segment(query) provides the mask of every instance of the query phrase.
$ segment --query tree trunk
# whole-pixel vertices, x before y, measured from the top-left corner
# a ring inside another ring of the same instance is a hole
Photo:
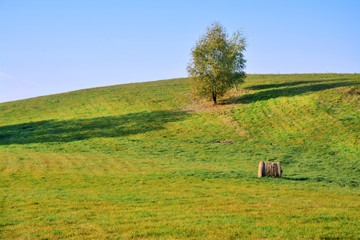
[[[212,95],[213,101],[216,106],[217,103],[216,94],[213,92]]]
[[[270,176],[271,177],[281,177],[282,171],[281,167],[280,166],[280,162],[273,162],[275,163],[267,162],[260,162],[259,164],[258,173],[258,177]]]

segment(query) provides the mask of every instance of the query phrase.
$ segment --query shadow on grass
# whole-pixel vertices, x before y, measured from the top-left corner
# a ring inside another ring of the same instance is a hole
[[[100,137],[119,137],[159,130],[164,129],[164,124],[170,122],[174,122],[183,120],[188,116],[188,112],[160,111],[154,111],[150,112],[142,112],[134,113],[118,116],[101,117],[89,119],[78,119],[62,121],[50,120],[13,125],[5,126],[0,127],[0,145],[37,143],[52,142],[70,142],[74,141]]]
[[[305,181],[310,179],[305,177],[300,178],[296,178],[286,177],[282,177],[282,179],[294,181]]]
[[[329,80],[319,80],[317,81],[300,81],[290,82],[274,84],[268,84],[258,85],[247,87],[244,89],[253,90],[261,90],[274,88],[289,87],[304,84],[317,83],[327,81],[331,81]]]
[[[288,97],[305,94],[306,93],[319,91],[336,88],[346,86],[356,85],[357,83],[349,81],[343,81],[348,79],[342,79],[341,82],[317,84],[310,85],[304,86],[293,87],[267,90],[258,92],[251,94],[246,94],[242,96],[238,97],[231,97],[225,100],[221,103],[224,105],[228,104],[245,103],[249,103],[281,97]],[[272,84],[272,86],[282,86],[286,85],[291,86],[289,82],[284,84]],[[293,86],[297,84],[294,84],[300,82],[294,82]],[[301,84],[308,83],[303,81]],[[319,82],[318,80],[314,82]],[[315,81],[311,81],[312,83]],[[264,86],[266,85],[261,85]]]

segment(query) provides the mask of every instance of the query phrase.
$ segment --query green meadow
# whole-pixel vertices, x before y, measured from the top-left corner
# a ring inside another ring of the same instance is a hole
[[[360,74],[307,74],[271,75],[249,75],[240,89],[231,91],[220,99],[218,105],[191,97],[190,80],[185,78],[94,88],[0,104],[0,239],[360,239]],[[280,162],[283,170],[283,178],[257,178],[257,169],[260,161]]]

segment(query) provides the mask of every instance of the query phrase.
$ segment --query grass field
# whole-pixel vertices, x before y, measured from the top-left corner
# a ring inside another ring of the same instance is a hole
[[[293,74],[289,75],[249,75],[239,91],[232,91],[222,98],[217,106],[205,101],[193,99],[189,93],[189,79],[176,79],[96,88],[0,104],[0,239],[258,239],[360,239],[360,74]],[[283,178],[257,178],[257,169],[259,161],[280,161],[283,171]]]

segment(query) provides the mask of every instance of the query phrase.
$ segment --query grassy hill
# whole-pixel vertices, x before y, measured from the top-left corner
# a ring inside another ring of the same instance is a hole
[[[192,99],[189,93],[189,79],[176,79],[96,88],[0,104],[0,239],[55,239],[59,238],[86,239],[127,239],[131,238],[160,239],[219,239],[268,238],[357,239],[360,234],[360,74],[294,74],[290,75],[249,75],[242,89],[232,91],[221,99],[217,107],[205,101]],[[259,161],[280,161],[283,169],[283,179],[257,178],[257,169]]]

